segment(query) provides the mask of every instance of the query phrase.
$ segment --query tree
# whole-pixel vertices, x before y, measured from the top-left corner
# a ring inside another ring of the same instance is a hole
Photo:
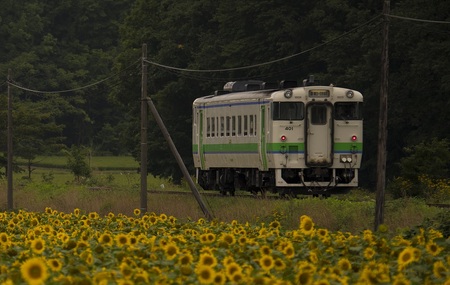
[[[78,146],[73,146],[68,150],[63,151],[67,157],[67,166],[71,171],[74,175],[77,182],[80,182],[80,178],[89,178],[91,175],[91,170],[88,163],[86,162],[87,150],[86,148]]]
[[[450,144],[448,140],[441,140],[434,138],[430,140],[422,142],[416,145],[404,148],[405,156],[401,158],[399,163],[400,175],[392,180],[388,186],[388,190],[392,193],[394,197],[414,196],[426,198],[440,198],[447,199],[450,195],[450,188],[448,183],[450,178]]]
[[[61,134],[64,126],[56,123],[55,120],[58,109],[54,108],[49,102],[43,101],[35,103],[30,101],[26,101],[16,105],[13,116],[14,126],[13,130],[14,148],[14,152],[17,157],[21,157],[27,160],[28,178],[31,178],[31,174],[33,170],[32,165],[36,157],[39,155],[59,152],[63,147],[62,143],[63,139]]]

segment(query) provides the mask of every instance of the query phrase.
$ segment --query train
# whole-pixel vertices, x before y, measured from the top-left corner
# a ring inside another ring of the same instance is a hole
[[[363,96],[358,90],[330,85],[315,85],[313,76],[300,82],[285,80],[273,83],[259,80],[234,81],[225,83],[223,90],[217,90],[210,95],[197,98],[192,103],[192,152],[195,170],[196,182],[205,190],[216,190],[225,195],[235,195],[236,190],[241,190],[256,194],[277,193],[281,196],[313,195],[326,197],[332,194],[347,193],[358,186],[358,171],[361,166],[363,143]]]

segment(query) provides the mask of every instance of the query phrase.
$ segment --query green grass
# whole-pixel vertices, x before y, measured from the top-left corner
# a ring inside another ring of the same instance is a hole
[[[96,170],[138,170],[139,164],[133,157],[129,156],[96,156],[86,159],[92,169]],[[32,163],[34,167],[57,168],[65,168],[67,164],[67,157],[63,156],[38,156]],[[23,159],[17,159],[18,163],[23,166],[27,164],[27,161]]]
[[[140,174],[136,172],[137,164],[132,157],[93,157],[91,161],[92,177],[76,182],[69,170],[63,168],[66,162],[65,157],[39,157],[30,180],[20,174],[14,174],[14,209],[23,209],[31,211],[42,211],[47,207],[64,212],[72,212],[76,207],[86,212],[96,212],[105,216],[110,212],[132,215],[134,209],[140,208]],[[234,220],[244,223],[269,223],[276,219],[286,228],[291,229],[298,228],[300,215],[310,215],[317,227],[358,233],[365,229],[373,229],[375,206],[375,195],[361,188],[344,195],[335,195],[328,199],[321,199],[303,196],[299,199],[282,200],[257,199],[238,197],[214,197],[202,195],[202,199],[217,220],[227,222]],[[386,196],[385,223],[393,233],[418,226],[438,215],[445,215],[448,210],[427,206],[426,201],[418,199],[403,199],[393,200]],[[205,216],[193,195],[181,195],[148,193],[147,208],[149,212],[171,215],[181,220],[196,220]],[[191,191],[185,182],[183,185],[174,185],[165,179],[147,175],[147,190],[159,189]],[[0,210],[6,209],[7,203],[6,179],[1,179],[0,184]]]

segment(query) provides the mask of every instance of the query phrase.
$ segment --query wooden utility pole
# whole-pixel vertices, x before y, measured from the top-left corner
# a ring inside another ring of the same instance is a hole
[[[374,229],[377,230],[380,225],[384,223],[384,211],[386,175],[386,155],[387,157],[386,149],[387,133],[388,87],[389,63],[388,51],[389,41],[389,24],[390,4],[390,0],[384,0],[383,9],[384,19],[381,61],[380,99],[379,118],[378,145],[377,170],[377,181],[375,218]]]
[[[140,166],[141,190],[140,195],[140,209],[142,213],[147,213],[147,172],[148,174],[147,165],[147,151],[148,147],[147,142],[148,138],[147,137],[148,118],[147,107],[147,65],[146,61],[147,57],[147,45],[143,43],[142,50],[142,55],[141,62],[142,66],[141,89],[141,144],[140,149],[141,153]]]
[[[7,207],[9,211],[13,210],[13,146],[12,115],[12,97],[10,81],[11,81],[11,69],[8,69],[8,74],[7,78],[8,84],[8,96],[7,127],[7,185],[8,183],[7,190]]]

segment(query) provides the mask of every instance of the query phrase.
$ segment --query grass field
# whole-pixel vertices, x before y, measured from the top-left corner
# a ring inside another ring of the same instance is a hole
[[[42,157],[37,159],[30,180],[23,173],[14,175],[14,208],[39,212],[48,207],[64,212],[72,212],[75,207],[87,212],[95,212],[106,216],[109,212],[132,215],[134,209],[140,208],[140,175],[136,170],[138,164],[130,157],[95,157],[91,158],[92,177],[78,182],[65,166],[65,157]],[[228,221],[236,220],[241,222],[266,223],[276,219],[289,229],[298,226],[298,217],[305,214],[311,216],[319,226],[334,230],[356,232],[373,228],[375,205],[374,193],[361,189],[345,195],[336,195],[328,199],[308,198],[289,200],[270,200],[234,197],[217,197],[205,196],[205,191],[200,191],[203,200],[215,218],[221,221]],[[418,226],[445,212],[446,210],[427,206],[425,201],[418,199],[386,200],[385,222],[392,231],[402,230]],[[147,207],[149,212],[172,215],[181,220],[195,220],[205,216],[193,195],[156,194],[148,192]],[[190,192],[186,182],[182,185],[173,185],[169,180],[147,175],[147,190],[182,190]],[[0,181],[0,210],[7,209],[6,178]]]
[[[95,157],[88,158],[87,161],[90,166],[93,170],[135,170],[139,167],[139,163],[131,156],[93,156]],[[58,168],[65,168],[67,164],[67,157],[63,156],[39,156],[34,160],[33,167]],[[24,165],[28,162],[22,159],[18,159],[17,162],[22,165]]]

